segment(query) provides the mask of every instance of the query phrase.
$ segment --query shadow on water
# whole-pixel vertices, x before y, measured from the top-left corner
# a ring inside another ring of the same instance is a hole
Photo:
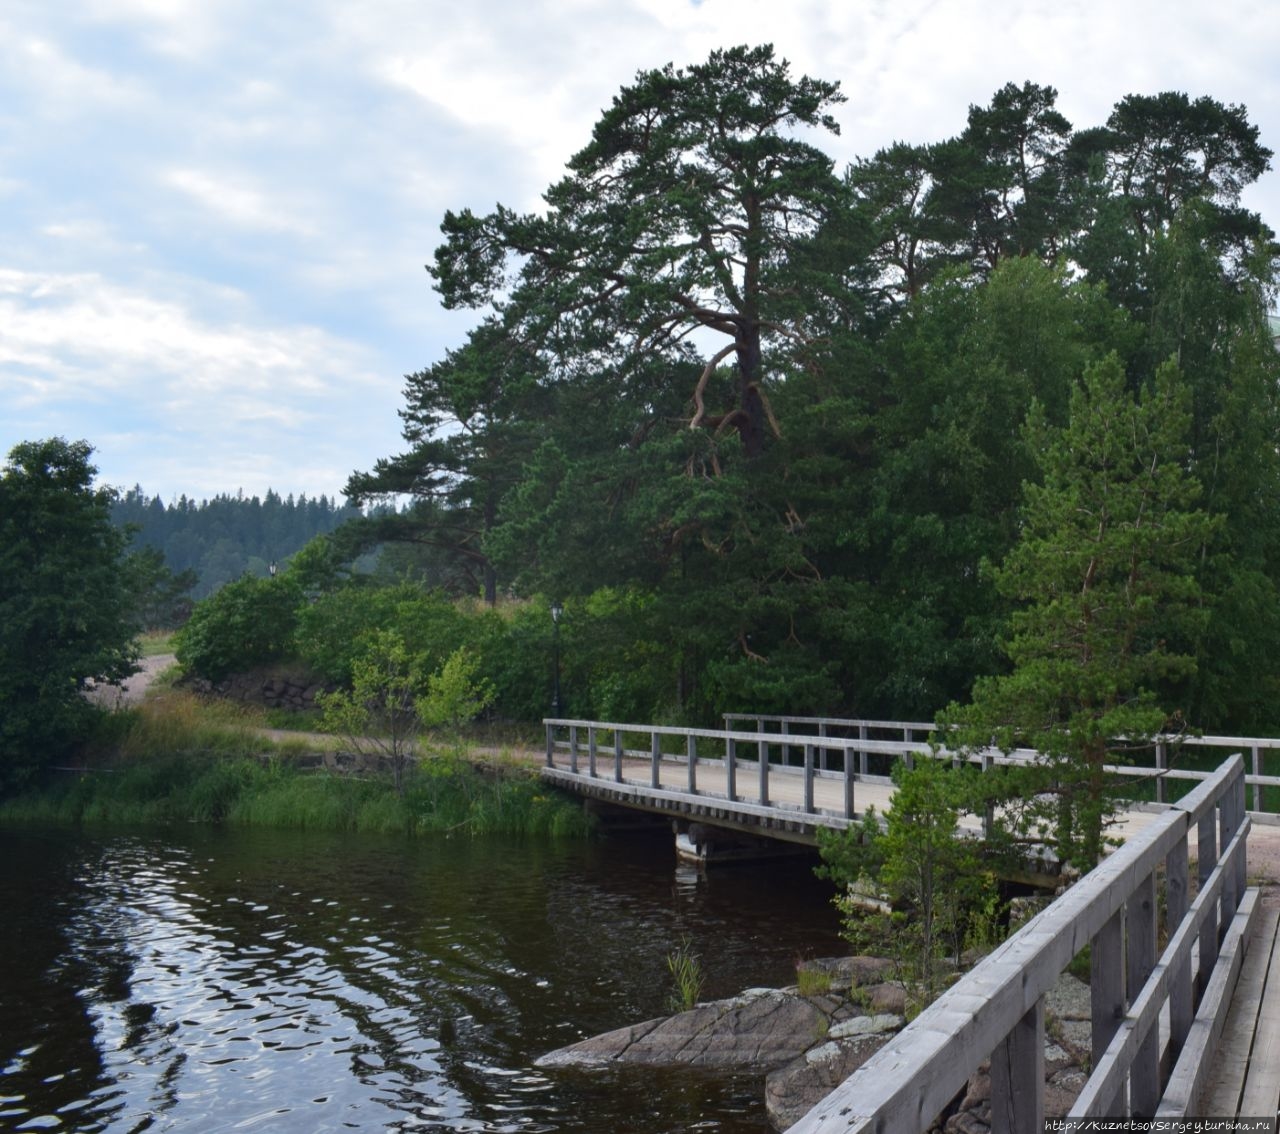
[[[6,922],[0,950],[0,1126],[115,1131],[158,1129],[299,1131],[398,1129],[465,1131],[766,1131],[760,1077],[618,1070],[596,1074],[545,1074],[531,1067],[538,1055],[588,1035],[663,1014],[672,990],[665,955],[685,935],[702,955],[707,999],[793,979],[796,958],[839,951],[828,888],[801,862],[728,868],[703,877],[677,869],[668,838],[549,843],[490,838],[399,839],[325,834],[225,831],[195,827],[157,833],[0,832]]]

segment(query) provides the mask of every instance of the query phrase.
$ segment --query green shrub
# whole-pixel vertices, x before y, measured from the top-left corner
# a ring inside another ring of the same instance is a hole
[[[671,1008],[675,1011],[688,1011],[697,1005],[704,983],[700,955],[694,952],[691,939],[687,936],[667,955],[667,965],[674,986],[670,1001]]]
[[[281,659],[293,651],[297,608],[302,596],[299,586],[286,577],[260,578],[246,576],[224,586],[196,606],[188,622],[175,636],[174,647],[178,660],[188,671],[210,680],[219,680],[229,674]]]
[[[0,820],[108,824],[219,822],[229,825],[414,834],[441,830],[582,838],[593,830],[593,822],[579,803],[546,787],[530,767],[499,761],[479,770],[454,746],[444,754],[432,754],[409,766],[401,799],[388,775],[353,776],[302,770],[280,756],[281,749],[245,726],[242,713],[228,706],[203,704],[188,694],[168,694],[136,709],[107,716],[96,740],[100,751],[90,768],[78,776],[53,776],[42,786],[0,802]],[[113,754],[104,757],[100,748],[109,738]]]

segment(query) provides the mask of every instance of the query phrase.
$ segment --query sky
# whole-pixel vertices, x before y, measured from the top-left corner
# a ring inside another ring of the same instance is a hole
[[[1076,127],[1099,126],[1122,96],[1176,90],[1246,105],[1264,144],[1280,152],[1280,5],[1260,0],[617,0],[0,0],[0,456],[21,441],[56,436],[90,441],[102,483],[172,499],[221,493],[339,495],[349,475],[399,451],[404,376],[429,366],[462,342],[480,314],[443,310],[427,273],[445,210],[535,209],[617,91],[645,69],[702,62],[716,48],[771,42],[797,73],[839,82],[848,101],[835,110],[842,134],[820,140],[839,170],[897,140],[926,144],[961,132],[970,104],[986,105],[999,86],[1030,81],[1058,89],[1058,107]],[[1280,173],[1268,173],[1244,201],[1280,230]]]

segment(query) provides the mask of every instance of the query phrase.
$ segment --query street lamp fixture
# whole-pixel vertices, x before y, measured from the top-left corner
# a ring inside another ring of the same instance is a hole
[[[563,607],[560,602],[556,601],[551,604],[550,612],[553,623],[553,671],[554,675],[553,696],[553,717],[558,718],[562,716],[562,705],[560,671],[560,649],[559,626],[563,611]]]

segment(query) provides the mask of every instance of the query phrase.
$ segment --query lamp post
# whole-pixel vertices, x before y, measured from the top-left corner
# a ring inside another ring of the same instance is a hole
[[[557,718],[561,717],[562,709],[560,674],[560,649],[559,626],[563,611],[563,606],[556,600],[550,607],[550,612],[553,623],[553,672],[554,676],[553,693],[553,716]]]

